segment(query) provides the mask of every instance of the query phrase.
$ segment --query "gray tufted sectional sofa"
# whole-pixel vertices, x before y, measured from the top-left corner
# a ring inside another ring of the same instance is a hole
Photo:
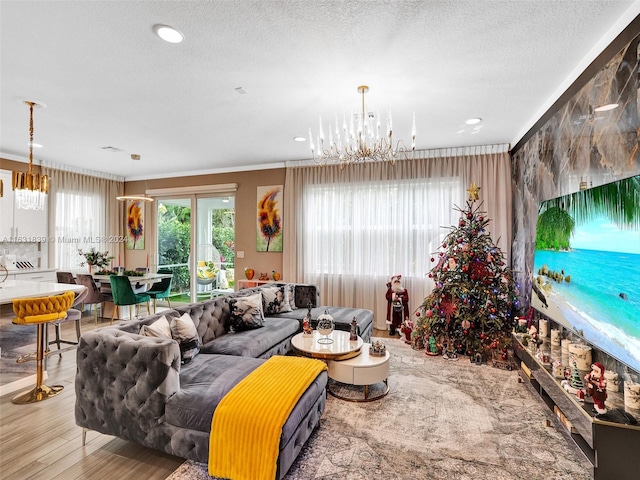
[[[214,411],[219,402],[234,386],[271,356],[288,354],[291,350],[291,338],[301,330],[301,321],[307,313],[307,305],[312,304],[312,319],[327,310],[336,318],[336,329],[348,330],[352,318],[356,318],[361,336],[369,342],[373,327],[373,313],[368,310],[333,307],[317,307],[318,295],[314,285],[295,285],[295,304],[299,309],[266,317],[262,328],[239,332],[232,332],[229,320],[230,315],[229,302],[231,298],[256,293],[260,288],[243,290],[202,302],[187,305],[112,327],[84,333],[77,348],[77,361],[75,418],[78,426],[134,442],[184,458],[206,463],[208,459],[210,426]],[[303,394],[283,427],[278,462],[278,479],[285,475],[318,423],[325,407],[327,374],[323,371]],[[187,364],[181,364],[180,346],[173,340],[139,335],[142,325],[150,325],[163,315],[169,320],[189,312],[199,336],[200,353]]]

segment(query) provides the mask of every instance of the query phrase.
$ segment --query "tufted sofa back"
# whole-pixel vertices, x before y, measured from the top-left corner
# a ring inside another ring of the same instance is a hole
[[[125,323],[115,328],[132,333],[139,333],[143,325],[148,325],[154,322],[163,315],[170,321],[175,317],[179,317],[186,313],[191,317],[194,322],[202,344],[206,343],[229,332],[231,327],[230,320],[230,312],[229,299],[255,294],[260,291],[261,287],[241,290],[200,302],[181,306],[155,314],[151,315],[139,320]],[[308,284],[295,284],[294,293],[295,303],[298,308],[306,308],[310,302],[314,308],[319,304],[317,286]]]

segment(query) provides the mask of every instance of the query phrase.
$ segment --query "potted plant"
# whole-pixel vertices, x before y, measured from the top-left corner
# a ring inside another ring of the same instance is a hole
[[[79,254],[86,259],[80,263],[80,266],[85,266],[85,264],[89,266],[89,273],[92,273],[92,267],[95,266],[99,268],[103,268],[109,265],[109,263],[114,257],[109,255],[109,252],[100,252],[93,247],[87,251],[83,251],[82,249],[78,249]]]

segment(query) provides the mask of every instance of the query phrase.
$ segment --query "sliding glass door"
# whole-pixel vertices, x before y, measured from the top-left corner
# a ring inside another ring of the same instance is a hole
[[[158,254],[157,265],[158,270],[169,270],[173,275],[171,300],[177,303],[190,303],[191,295],[191,282],[189,265],[191,250],[191,224],[192,202],[191,198],[163,198],[157,200],[157,250]]]
[[[158,268],[170,269],[174,274],[171,301],[177,303],[188,303],[209,298],[233,289],[234,280],[235,212],[233,195],[216,196],[200,194],[177,198],[158,198],[157,211]]]

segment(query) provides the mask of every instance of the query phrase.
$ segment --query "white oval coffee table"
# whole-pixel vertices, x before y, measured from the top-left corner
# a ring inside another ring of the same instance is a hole
[[[388,380],[390,355],[387,350],[384,356],[374,356],[369,354],[369,350],[370,344],[364,343],[362,347],[360,355],[344,360],[332,360],[328,362],[328,377],[334,381],[350,385],[364,385],[364,398],[351,398],[340,394],[333,389],[328,387],[327,391],[335,397],[343,400],[357,402],[367,402],[380,399],[388,394],[389,390]],[[372,397],[369,396],[369,386],[383,381],[385,385],[382,393]]]
[[[360,355],[363,344],[363,340],[360,336],[355,341],[350,340],[350,333],[348,332],[334,330],[328,337],[319,334],[317,330],[313,330],[312,335],[307,335],[300,333],[294,336],[291,341],[294,348],[304,354],[313,358],[327,360],[346,359]],[[330,339],[331,343],[322,343],[318,341],[326,338]]]

